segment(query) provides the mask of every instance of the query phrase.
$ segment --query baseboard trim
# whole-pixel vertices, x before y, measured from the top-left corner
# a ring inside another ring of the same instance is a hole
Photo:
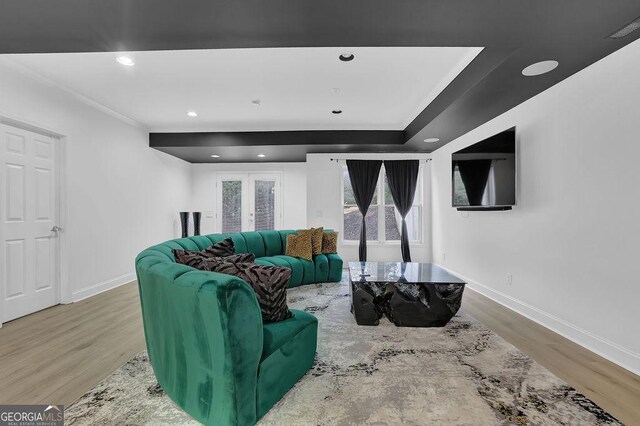
[[[136,280],[136,276],[135,273],[128,273],[115,278],[98,283],[90,287],[72,293],[72,302],[77,302],[82,300],[96,295],[103,292],[114,288],[131,282]]]
[[[466,281],[469,288],[521,315],[560,335],[635,374],[640,376],[640,355],[617,344],[594,334],[560,318],[506,294],[487,286],[442,265],[437,265]]]

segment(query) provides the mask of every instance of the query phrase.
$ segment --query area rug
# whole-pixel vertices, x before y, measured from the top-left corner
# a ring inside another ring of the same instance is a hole
[[[289,290],[290,307],[314,313],[319,319],[318,350],[314,367],[260,420],[259,425],[495,425],[509,424],[526,425],[611,425],[620,423],[594,403],[468,315],[461,311],[444,328],[398,328],[383,317],[379,326],[358,326],[351,315],[348,284],[345,276],[342,282],[302,286]],[[142,352],[69,407],[65,413],[66,423],[72,425],[105,424],[155,425],[166,424],[198,424],[174,404],[164,393],[155,380],[147,355]]]

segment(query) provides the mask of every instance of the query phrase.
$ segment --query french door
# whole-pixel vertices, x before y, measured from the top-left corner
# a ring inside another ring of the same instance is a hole
[[[56,139],[0,123],[0,163],[1,169],[0,192],[0,288],[2,292],[2,316],[0,322],[5,322],[60,303],[58,243],[58,230],[59,198],[56,171],[58,145]]]
[[[282,225],[282,204],[281,183],[282,177],[281,173],[222,173],[217,175],[216,188],[217,192],[216,199],[217,210],[216,214],[217,222],[217,231],[222,233],[249,231],[281,229]]]

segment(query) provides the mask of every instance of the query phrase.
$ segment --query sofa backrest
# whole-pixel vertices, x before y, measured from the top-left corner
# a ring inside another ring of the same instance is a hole
[[[263,348],[263,325],[260,309],[254,292],[245,281],[230,275],[200,271],[175,262],[172,249],[202,249],[227,237],[219,234],[172,240],[149,248],[137,256],[136,265],[145,336],[149,357],[159,384],[177,405],[205,424],[255,424],[257,414],[256,401],[257,371]],[[236,233],[234,238],[238,251],[246,251],[245,238]]]

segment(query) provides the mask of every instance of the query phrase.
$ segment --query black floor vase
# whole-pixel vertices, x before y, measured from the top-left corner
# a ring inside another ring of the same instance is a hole
[[[200,235],[201,214],[201,213],[202,212],[193,212],[194,233],[194,237]]]
[[[189,212],[180,212],[180,216],[182,233],[182,238],[184,238],[188,237],[189,219]]]

